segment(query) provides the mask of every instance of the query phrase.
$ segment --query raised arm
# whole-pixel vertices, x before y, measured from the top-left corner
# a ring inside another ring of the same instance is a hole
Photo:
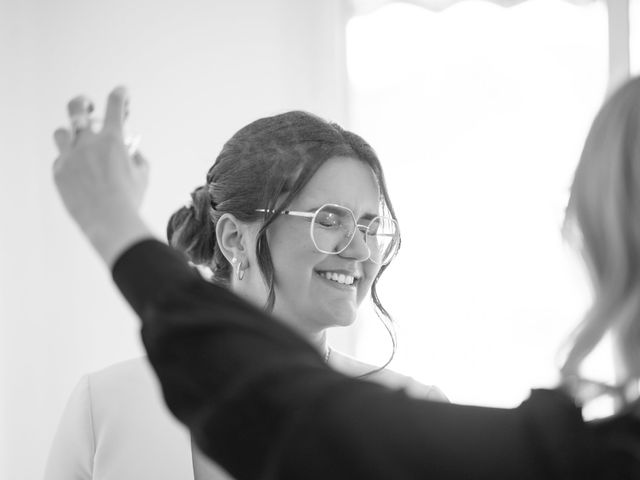
[[[372,383],[350,379],[329,369],[313,348],[289,329],[239,299],[227,290],[204,281],[188,268],[182,256],[158,241],[144,241],[129,249],[115,264],[113,273],[116,283],[141,318],[144,343],[164,389],[166,401],[175,415],[188,425],[201,448],[238,478],[379,479],[436,478],[440,479],[485,478],[590,478],[593,438],[582,421],[579,411],[565,395],[555,391],[534,391],[532,397],[519,408],[511,410],[452,405],[415,400]]]

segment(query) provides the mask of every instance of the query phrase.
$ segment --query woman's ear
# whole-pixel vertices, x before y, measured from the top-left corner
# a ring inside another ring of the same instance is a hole
[[[216,236],[217,244],[229,263],[235,258],[241,261],[246,261],[249,255],[252,243],[250,237],[250,229],[248,225],[240,221],[232,214],[224,213],[219,219],[216,225]]]

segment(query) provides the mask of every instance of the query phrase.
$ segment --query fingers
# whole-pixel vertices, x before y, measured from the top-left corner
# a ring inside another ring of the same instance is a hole
[[[128,93],[124,87],[120,86],[115,88],[109,95],[107,105],[104,121],[103,130],[112,132],[119,135],[123,135],[123,124],[128,112]]]
[[[94,106],[92,101],[87,97],[83,95],[80,95],[70,100],[67,105],[67,109],[70,117],[73,117],[79,115],[90,115],[94,110]]]
[[[67,105],[68,114],[69,114],[72,130],[75,137],[79,136],[85,131],[89,130],[91,127],[91,115],[94,110],[94,104],[89,98],[83,95],[80,95],[70,100]]]
[[[62,128],[58,128],[54,133],[54,140],[60,154],[68,150],[71,145],[72,139],[72,135],[70,131],[66,129]]]

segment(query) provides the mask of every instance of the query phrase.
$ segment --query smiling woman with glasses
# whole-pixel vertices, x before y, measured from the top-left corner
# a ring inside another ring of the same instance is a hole
[[[377,282],[400,248],[400,232],[378,157],[362,137],[308,113],[296,111],[257,120],[238,131],[225,145],[208,172],[204,184],[192,191],[190,203],[176,211],[168,222],[167,235],[170,245],[183,252],[191,263],[210,273],[210,281],[224,286],[292,328],[309,341],[329,365],[343,373],[407,391],[411,396],[436,400],[447,400],[437,387],[423,385],[406,376],[384,369],[395,353],[395,336],[392,319],[378,296]],[[182,430],[164,409],[163,400],[145,360],[137,360],[85,377],[74,393],[62,421],[49,464],[47,479],[75,478],[72,472],[79,468],[94,479],[126,478],[230,478],[218,467],[191,450]],[[365,298],[370,298],[392,341],[390,360],[382,367],[365,364],[328,346],[326,336],[327,328],[352,325]],[[96,412],[90,423],[86,411]]]

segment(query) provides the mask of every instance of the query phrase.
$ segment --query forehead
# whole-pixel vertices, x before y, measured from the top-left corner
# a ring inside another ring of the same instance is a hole
[[[325,203],[334,203],[345,206],[353,210],[358,216],[367,213],[378,214],[380,193],[377,179],[372,169],[363,161],[349,157],[333,157],[323,164],[305,186],[297,197],[292,203],[292,207],[302,209],[309,209],[316,208]]]

